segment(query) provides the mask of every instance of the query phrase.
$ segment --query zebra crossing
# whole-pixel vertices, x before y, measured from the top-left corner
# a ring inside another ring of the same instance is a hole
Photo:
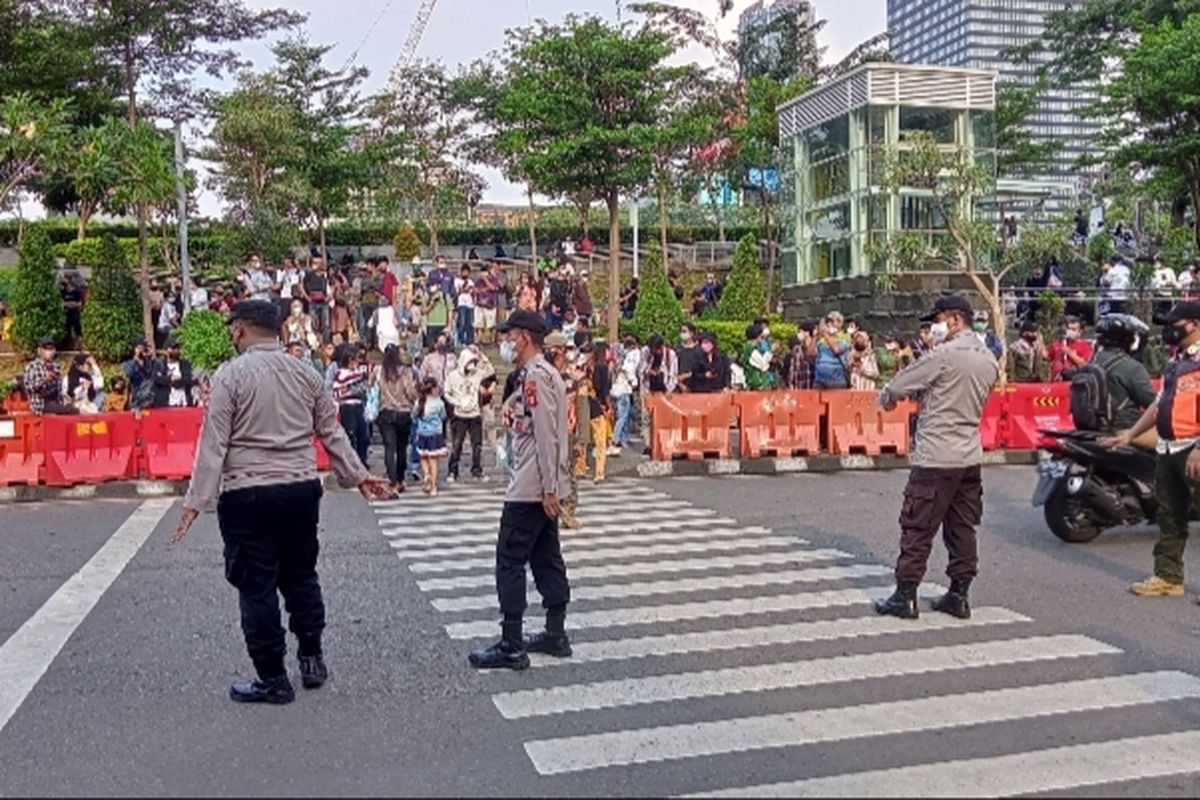
[[[966,622],[930,612],[913,622],[873,615],[869,603],[892,592],[891,566],[864,562],[839,548],[818,546],[791,533],[749,525],[631,480],[581,488],[581,530],[561,532],[573,593],[567,621],[575,654],[569,660],[534,656],[529,672],[479,674],[478,679],[540,776],[599,780],[573,785],[600,792],[614,771],[661,770],[678,795],[720,797],[791,796],[991,796],[1068,790],[1200,773],[1200,730],[1194,730],[1200,677],[1179,671],[1129,669],[1117,645],[1071,631],[1047,631],[1030,617],[1004,607],[983,605]],[[459,485],[434,498],[408,496],[374,506],[383,535],[439,615],[447,636],[464,652],[499,635],[493,556],[503,493],[496,485]],[[822,756],[830,749],[874,742],[876,750],[916,734],[950,734],[982,727],[1006,731],[1011,740],[982,752],[933,752],[907,764],[856,759],[853,770],[829,773]],[[1046,720],[1068,725],[1106,714],[1144,714],[1161,726],[1097,741],[1043,743],[1023,734]],[[777,755],[769,774],[732,770],[671,769],[717,759],[725,766],[756,758]],[[529,627],[540,625],[539,598],[530,581]],[[938,595],[944,588],[931,581],[921,587],[924,598]]]

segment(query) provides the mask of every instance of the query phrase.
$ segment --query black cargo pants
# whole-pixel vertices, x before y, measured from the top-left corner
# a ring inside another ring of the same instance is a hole
[[[547,609],[566,605],[570,598],[569,584],[559,538],[559,521],[547,516],[541,503],[533,502],[505,502],[502,513],[496,560],[496,579],[500,608],[506,620],[517,620],[522,618],[527,606],[525,568],[529,564],[543,605]]]
[[[947,574],[951,580],[969,581],[977,575],[978,557],[976,529],[983,517],[981,467],[976,465],[969,467],[944,469],[938,468],[913,467],[906,487],[900,516],[901,540],[896,576],[898,582],[918,583],[923,579],[934,540],[940,527],[949,555]]]
[[[269,679],[285,674],[286,635],[281,623],[278,594],[282,594],[289,617],[289,628],[297,637],[299,655],[321,655],[321,635],[325,625],[325,610],[316,567],[319,548],[317,533],[322,486],[318,481],[241,489],[221,494],[218,504],[218,521],[224,543],[226,579],[238,590],[242,627],[248,651],[260,678]]]

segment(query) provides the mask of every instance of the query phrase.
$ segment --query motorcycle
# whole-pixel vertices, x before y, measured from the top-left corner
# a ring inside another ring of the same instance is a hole
[[[1045,519],[1052,532],[1064,542],[1081,543],[1092,541],[1106,528],[1155,522],[1157,506],[1154,492],[1155,474],[1155,453],[1136,447],[1109,449],[1098,442],[1108,434],[1090,431],[1040,431],[1052,440],[1037,466],[1039,480],[1032,499],[1034,507],[1043,506]]]

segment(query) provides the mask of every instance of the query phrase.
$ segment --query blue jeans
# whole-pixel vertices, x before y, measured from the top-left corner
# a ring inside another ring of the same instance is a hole
[[[416,435],[417,427],[416,423],[410,426],[410,432],[408,442],[408,459],[409,471],[416,474],[420,474],[420,459],[416,444],[417,434]]]
[[[370,441],[370,427],[365,418],[365,410],[362,403],[344,403],[339,406],[339,416],[343,427],[348,437],[364,467],[368,466],[368,449]]]
[[[632,394],[616,396],[616,421],[613,439],[614,446],[627,446],[630,442],[630,436],[629,432],[632,414]]]
[[[315,331],[323,337],[323,340],[328,340],[329,336],[330,321],[329,308],[328,303],[324,302],[314,302],[310,304],[310,313],[313,319]]]
[[[456,321],[456,337],[458,346],[463,347],[474,343],[474,309],[467,307],[459,307],[457,310]]]

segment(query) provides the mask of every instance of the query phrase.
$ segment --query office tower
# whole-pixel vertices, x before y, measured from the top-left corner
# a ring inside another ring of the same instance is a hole
[[[807,73],[814,74],[818,68],[822,51],[817,48],[815,26],[817,21],[813,5],[806,0],[757,0],[739,15],[737,32],[743,54],[767,54],[778,48],[786,46],[779,31],[771,30],[772,24],[784,14],[795,14],[802,45],[797,53],[793,74]],[[756,66],[743,60],[743,68],[752,73]]]

